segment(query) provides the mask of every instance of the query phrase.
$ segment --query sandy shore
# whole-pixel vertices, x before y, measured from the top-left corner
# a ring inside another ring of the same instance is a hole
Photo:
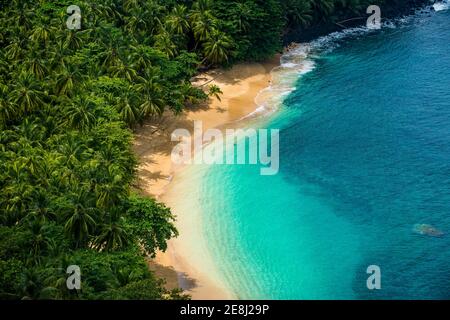
[[[259,92],[271,84],[271,71],[280,64],[280,56],[278,55],[264,63],[239,64],[228,70],[215,70],[199,76],[195,80],[195,84],[201,86],[214,84],[220,87],[223,92],[220,102],[217,98],[212,98],[207,102],[178,116],[168,113],[156,121],[146,123],[136,134],[134,149],[139,158],[138,178],[137,187],[146,195],[152,196],[169,205],[176,199],[169,199],[170,195],[165,192],[178,182],[172,182],[175,174],[180,168],[173,167],[170,154],[177,142],[171,142],[170,135],[176,129],[182,128],[192,131],[194,121],[198,120],[203,122],[203,130],[220,127],[244,117],[254,111],[257,107],[255,99]],[[155,260],[149,262],[150,267],[159,276],[166,279],[168,288],[182,287],[194,299],[230,299],[234,298],[204,270],[193,267],[189,260],[183,253],[179,241],[170,241],[167,253],[160,253]],[[177,226],[181,233],[190,234],[198,230],[189,230],[193,227],[184,221],[190,220],[185,216],[190,212],[173,212],[178,217]]]

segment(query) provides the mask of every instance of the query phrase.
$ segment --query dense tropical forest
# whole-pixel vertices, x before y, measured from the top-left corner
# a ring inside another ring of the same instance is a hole
[[[168,292],[148,269],[146,258],[167,247],[167,240],[177,235],[173,216],[168,208],[152,199],[142,197],[133,185],[137,161],[131,150],[133,129],[147,119],[158,116],[168,109],[176,113],[221,92],[218,87],[194,88],[189,81],[200,69],[232,64],[244,60],[262,60],[281,50],[284,34],[293,29],[307,31],[309,27],[365,13],[366,5],[384,2],[371,0],[92,0],[50,1],[0,0],[0,299],[186,299],[179,291]],[[66,268],[70,265],[80,265],[82,277],[82,290],[68,290]],[[66,23],[69,16],[66,10],[71,4],[81,7],[81,29],[69,30]],[[385,1],[405,6],[412,1]]]

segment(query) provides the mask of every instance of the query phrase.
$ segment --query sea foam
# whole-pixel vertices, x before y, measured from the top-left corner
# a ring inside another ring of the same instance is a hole
[[[441,1],[443,2],[438,2],[433,5],[434,10],[438,12],[438,11],[442,11],[447,10],[450,8],[450,3],[447,1]]]
[[[259,93],[255,98],[255,102],[258,107],[254,111],[238,120],[238,121],[250,119],[258,117],[271,115],[281,107],[285,98],[295,90],[296,84],[300,77],[314,70],[315,66],[315,62],[311,59],[309,59],[310,45],[308,44],[299,44],[297,47],[284,54],[280,59],[280,66],[274,68],[271,72],[272,79],[270,85],[266,88],[260,91]]]
[[[270,86],[262,90],[255,98],[255,102],[258,107],[252,112],[237,121],[255,118],[264,115],[270,115],[279,110],[282,105],[285,98],[294,91],[297,81],[304,75],[314,70],[316,65],[314,57],[329,53],[340,47],[341,43],[350,38],[366,36],[370,34],[377,34],[380,30],[369,28],[365,26],[359,26],[331,33],[325,36],[320,37],[308,43],[299,44],[280,58],[280,65],[271,71],[272,79]],[[434,5],[421,8],[415,11],[415,14],[392,19],[383,20],[381,30],[386,29],[394,29],[407,26],[415,17],[419,17],[424,14],[428,14],[433,11],[438,11],[447,10],[450,5],[448,0],[435,3]]]

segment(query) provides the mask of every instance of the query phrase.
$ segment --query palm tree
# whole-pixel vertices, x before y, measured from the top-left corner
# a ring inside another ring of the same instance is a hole
[[[336,0],[335,3],[336,11],[339,10],[341,14],[342,13],[346,13],[348,17],[348,13],[353,13],[351,14],[357,15],[364,11],[367,6],[367,4],[360,0]]]
[[[309,2],[303,1],[295,1],[292,6],[286,7],[286,16],[288,20],[289,24],[294,24],[292,25],[306,27],[310,24],[313,19],[311,8],[311,4]]]
[[[92,3],[90,7],[91,7],[91,13],[88,17],[99,17],[100,20],[116,20],[121,21],[122,19],[122,15],[120,11],[121,11],[118,7],[118,2],[109,0],[105,1],[102,1],[102,3]]]
[[[61,67],[62,72],[58,73],[56,78],[55,89],[56,94],[69,96],[73,91],[75,86],[81,82],[83,78],[83,76],[79,68],[71,64]]]
[[[199,0],[195,1],[192,7],[192,14],[194,15],[199,14],[203,14],[210,11],[212,6],[212,0]]]
[[[236,14],[237,24],[240,32],[247,32],[250,26],[248,19],[251,16],[252,12],[250,8],[247,4],[243,3],[236,3],[236,11],[235,9]]]
[[[164,111],[165,103],[162,97],[162,89],[158,82],[159,78],[151,75],[147,73],[144,77],[138,77],[138,83],[135,87],[136,92],[140,93],[142,95],[141,102],[140,106],[139,106],[142,119],[149,116],[161,115]]]
[[[8,96],[9,91],[7,86],[1,83],[0,84],[0,127],[10,121],[17,118],[18,116],[17,110],[15,109],[13,104],[9,101]]]
[[[145,14],[145,18],[147,22],[147,29],[150,34],[155,34],[157,30],[158,30],[163,26],[162,19],[166,14],[166,7],[158,0],[146,0],[142,5],[140,9]]]
[[[43,133],[44,127],[37,121],[29,118],[25,118],[19,125],[14,127],[15,130],[21,138],[22,137],[31,147],[42,147],[42,144],[40,142],[44,139]],[[21,150],[17,153],[20,154]],[[27,159],[29,159],[29,153]]]
[[[68,290],[66,282],[67,282],[67,275],[66,270],[69,265],[73,264],[72,258],[65,250],[65,248],[61,248],[52,238],[49,243],[49,252],[51,252],[51,256],[58,257],[57,265],[51,264],[45,266],[45,269],[51,272],[49,276],[45,279],[44,283],[48,285],[51,290],[47,290],[52,294],[52,299],[63,299],[67,300],[71,298],[72,294],[75,294],[76,298],[78,295],[78,291],[73,292]]]
[[[214,97],[218,100],[221,101],[221,95],[223,95],[223,93],[221,89],[216,85],[212,85],[209,87],[208,94],[209,96],[213,96]]]
[[[27,218],[33,221],[38,221],[42,223],[45,223],[49,221],[56,221],[56,215],[53,211],[49,209],[51,203],[49,198],[47,194],[40,190],[35,190],[33,197],[33,204],[28,213]]]
[[[18,10],[13,12],[15,13],[10,16],[11,25],[21,28],[22,28],[27,31],[31,29],[32,25],[32,21],[35,15],[34,11],[28,8],[23,8],[22,10]]]
[[[27,70],[28,70],[33,74],[36,79],[42,80],[48,72],[45,61],[42,58],[42,52],[37,52],[33,50],[34,51],[30,52],[26,60],[25,60],[24,64]]]
[[[123,7],[125,11],[129,12],[139,8],[139,0],[124,0],[123,3]]]
[[[20,222],[25,222],[23,220],[26,216],[28,208],[33,201],[33,188],[30,184],[29,176],[26,172],[26,167],[21,165],[17,166],[17,162],[7,170],[7,176],[11,178],[8,184],[3,189],[3,194],[5,198],[2,202],[4,210],[2,214],[6,215],[3,217],[5,225],[10,226],[16,225]],[[17,178],[18,174],[16,170],[20,167],[25,173],[21,175],[20,180]],[[15,177],[11,175],[15,173]],[[29,153],[30,149],[28,149]]]
[[[70,105],[65,108],[64,113],[64,118],[67,119],[66,122],[69,126],[83,130],[87,130],[91,128],[95,125],[96,121],[95,110],[95,104],[90,98],[83,96],[77,96]]]
[[[228,61],[231,54],[234,46],[233,40],[229,36],[222,32],[215,29],[207,39],[203,46],[203,50],[205,58],[209,61],[214,64],[221,64]]]
[[[155,47],[167,55],[168,58],[172,58],[176,56],[178,53],[178,48],[177,46],[172,39],[171,35],[168,31],[163,29],[155,38]]]
[[[21,294],[20,298],[23,300],[39,299],[42,295],[43,286],[42,282],[42,278],[38,271],[34,268],[26,268],[21,275],[20,288]]]
[[[133,82],[133,81],[137,75],[137,73],[134,67],[134,66],[128,64],[119,59],[118,58],[117,64],[113,66],[110,68],[111,74],[115,77],[121,77],[126,79],[131,82]]]
[[[126,269],[112,268],[112,270],[119,286],[122,287],[127,285],[132,282],[140,279],[139,275],[127,268]]]
[[[147,30],[148,26],[147,20],[146,13],[144,12],[139,8],[140,9],[133,10],[125,25],[125,29],[131,33],[129,34],[134,34],[138,31],[145,30]]]
[[[9,60],[14,61],[15,61],[19,60],[22,56],[23,52],[25,51],[24,48],[26,45],[26,40],[19,38],[14,38],[8,46],[6,46],[6,56]]]
[[[334,7],[334,0],[309,0],[310,2],[311,7],[316,16],[317,21],[318,20],[327,20],[330,16],[333,11]]]
[[[192,24],[193,24],[193,30],[198,46],[198,43],[205,41],[210,37],[211,33],[215,30],[217,26],[217,22],[213,17],[208,15],[203,15],[205,16],[200,16],[198,20],[194,20]]]
[[[76,248],[84,246],[88,243],[89,238],[93,231],[96,225],[96,218],[98,211],[92,203],[92,200],[88,191],[84,190],[79,190],[76,194],[70,195],[71,199],[70,204],[64,208],[66,222],[64,226],[66,232],[73,241]]]
[[[10,101],[20,108],[21,112],[26,113],[33,112],[44,104],[44,99],[46,95],[40,84],[32,74],[26,72],[22,72],[19,77],[17,81],[13,86],[10,96]]]
[[[2,77],[1,75],[0,79],[6,77],[7,74],[9,73],[11,65],[7,62],[7,60],[5,52],[1,52],[0,55],[0,70]]]
[[[187,11],[187,7],[183,5],[176,5],[172,10],[171,14],[167,17],[166,24],[167,25],[169,30],[173,33],[182,35],[187,33],[189,31],[190,27],[189,20],[188,21],[189,16]]]
[[[117,167],[114,165],[110,165],[105,173],[104,173],[109,179],[103,183],[98,183],[95,185],[96,205],[98,208],[102,208],[104,209],[116,206],[120,203],[127,194],[127,191],[124,186],[124,182],[122,177],[118,173]]]
[[[39,220],[35,220],[29,223],[29,228],[27,228],[31,231],[30,240],[30,248],[29,248],[31,256],[36,259],[40,259],[42,251],[47,248],[49,243],[50,237],[49,231],[47,227],[48,225],[43,223],[43,221]]]
[[[81,31],[65,29],[65,30],[60,31],[56,37],[56,39],[63,42],[64,43],[64,47],[72,50],[76,50],[80,49],[83,45],[84,41],[84,36],[91,30],[87,30]]]
[[[47,46],[51,39],[51,36],[54,32],[55,31],[53,27],[52,28],[48,22],[37,26],[33,29],[29,38],[32,41],[40,45]]]
[[[52,52],[50,54],[50,63],[52,67],[53,70],[59,70],[64,69],[67,63],[68,56],[68,51],[64,44],[64,41],[59,40],[53,48]]]
[[[115,104],[116,109],[119,113],[121,119],[131,127],[133,127],[139,120],[139,112],[136,106],[136,97],[133,91],[132,87],[130,87],[123,96],[118,99],[116,105]]]
[[[136,66],[136,68],[139,72],[151,67],[152,65],[152,60],[153,56],[151,51],[150,51],[148,47],[142,45],[138,45],[136,46],[132,46],[130,47],[131,51],[130,58],[129,60],[133,62],[131,63]]]
[[[199,0],[194,3],[190,16],[190,19],[194,35],[197,41],[197,44],[206,40],[214,29],[217,27],[217,21],[213,15],[210,9],[212,5],[211,0]]]
[[[94,239],[95,246],[98,250],[102,250],[109,251],[121,249],[127,245],[129,236],[126,230],[125,225],[125,220],[117,211],[109,215],[108,213],[107,222],[100,226],[100,234]]]
[[[87,158],[87,150],[86,152],[87,147],[76,135],[72,134],[64,137],[64,139],[58,140],[56,141],[58,146],[57,151],[61,154],[63,158],[62,163],[67,167],[72,167],[78,165],[80,161],[81,161]]]
[[[102,62],[102,67],[105,68],[109,68],[116,65],[120,62],[120,54],[122,50],[121,51],[122,48],[117,43],[113,44],[112,43],[110,44],[104,44],[103,52],[100,56],[100,58]],[[120,41],[119,39],[116,40]]]

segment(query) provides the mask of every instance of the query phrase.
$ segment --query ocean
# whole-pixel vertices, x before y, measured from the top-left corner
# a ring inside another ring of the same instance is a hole
[[[274,71],[273,84],[258,97],[260,115],[251,125],[263,128],[280,129],[280,172],[273,176],[260,176],[260,166],[242,165],[219,165],[197,167],[188,182],[197,186],[192,190],[196,204],[184,204],[185,209],[200,212],[199,236],[193,241],[202,241],[217,275],[230,292],[242,299],[450,299],[450,12],[447,5],[443,4],[437,11],[425,10],[413,16],[386,22],[381,30],[356,28],[332,34],[301,46],[282,58],[282,66]],[[366,282],[369,276],[366,269],[372,265],[379,266],[381,271],[381,290],[369,290]]]

